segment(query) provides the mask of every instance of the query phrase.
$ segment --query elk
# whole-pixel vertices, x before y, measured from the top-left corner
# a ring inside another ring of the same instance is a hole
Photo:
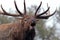
[[[26,4],[25,4],[25,0],[24,0],[24,13],[22,13],[19,10],[17,6],[16,1],[14,0],[14,4],[17,11],[19,14],[11,14],[6,12],[2,6],[1,4],[1,8],[3,12],[0,12],[0,14],[4,15],[13,16],[13,17],[22,17],[22,18],[19,18],[17,22],[9,23],[8,24],[2,24],[0,25],[0,40],[34,40],[34,37],[35,37],[35,26],[37,22],[37,19],[47,19],[55,14],[56,11],[53,12],[52,14],[49,15],[46,15],[44,16],[44,14],[46,14],[49,11],[50,7],[48,7],[48,9],[42,13],[37,15],[37,12],[38,12],[39,8],[41,7],[42,4],[42,2],[39,4],[38,8],[36,9],[35,15],[27,15],[27,11],[26,11]],[[42,16],[43,15],[43,16]]]

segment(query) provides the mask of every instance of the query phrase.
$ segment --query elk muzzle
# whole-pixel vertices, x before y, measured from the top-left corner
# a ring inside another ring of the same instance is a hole
[[[36,24],[36,22],[34,21],[32,21],[31,25],[33,28]]]

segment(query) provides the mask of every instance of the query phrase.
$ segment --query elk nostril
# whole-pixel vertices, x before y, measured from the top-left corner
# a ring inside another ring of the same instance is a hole
[[[31,26],[35,26],[36,24],[37,23],[33,22],[32,21]]]

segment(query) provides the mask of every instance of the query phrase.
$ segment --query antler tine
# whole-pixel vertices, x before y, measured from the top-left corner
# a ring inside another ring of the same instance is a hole
[[[3,8],[1,4],[1,7],[4,13],[6,14],[7,13]]]
[[[21,16],[17,14],[13,14],[7,13],[3,8],[1,4],[1,9],[2,9],[4,13],[0,13],[1,14],[11,16],[15,16],[16,17],[17,16]]]
[[[25,0],[24,1],[24,14],[26,14],[26,5]]]
[[[50,14],[50,10],[45,14],[47,15],[48,14],[49,15]],[[47,2],[47,7],[49,7],[48,4]]]
[[[48,18],[56,13],[56,9],[51,15],[43,16],[38,16],[40,15],[36,16],[36,18],[41,19],[48,19]]]
[[[44,14],[48,12],[46,11],[49,11],[50,7],[48,7],[48,9],[42,13],[37,16],[40,16]]]
[[[42,4],[42,0],[41,2],[37,9],[35,13],[35,17],[37,13],[37,12],[41,6]]]
[[[16,4],[16,1],[14,0],[15,7],[19,14],[22,15],[23,15],[19,10]]]

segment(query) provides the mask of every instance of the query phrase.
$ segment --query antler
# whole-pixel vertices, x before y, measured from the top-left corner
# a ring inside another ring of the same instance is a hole
[[[47,12],[50,13],[50,10],[49,9],[50,9],[50,7],[48,7],[48,4],[47,4],[48,9],[42,13],[38,15],[36,15],[37,12],[35,14],[37,19],[38,18],[38,19],[48,19],[48,18],[56,13],[56,10],[53,12],[53,14],[50,15],[42,16],[43,14],[46,14]],[[37,9],[36,11],[38,11],[39,7]],[[49,12],[48,12],[49,11]]]
[[[6,12],[2,6],[1,4],[1,8],[3,11],[3,13],[0,13],[1,14],[11,16],[16,16],[14,17],[19,16],[21,15],[17,14],[11,14]]]
[[[35,13],[35,17],[37,13],[37,12],[41,6],[42,4],[42,0],[41,2],[37,9]]]
[[[56,13],[56,9],[51,15],[43,16],[37,15],[36,18],[39,19],[47,19],[51,16],[52,16]]]
[[[20,15],[23,15],[19,10],[16,4],[16,1],[14,0],[15,7],[17,11]]]
[[[26,16],[26,5],[25,0],[24,1],[24,13]]]
[[[50,9],[46,14],[46,15],[50,15]],[[48,4],[47,2],[47,7],[49,7]]]
[[[2,6],[1,4],[1,9],[3,10],[3,14],[1,11],[0,14],[11,16],[17,17],[18,16],[23,16],[23,15],[19,10],[16,4],[16,1],[14,0],[15,7],[17,11],[19,14],[11,14],[6,12]],[[24,6],[25,8],[25,3]],[[26,8],[25,9],[26,11]]]
[[[48,12],[50,8],[49,6],[48,9],[42,13],[37,16],[40,16]]]

